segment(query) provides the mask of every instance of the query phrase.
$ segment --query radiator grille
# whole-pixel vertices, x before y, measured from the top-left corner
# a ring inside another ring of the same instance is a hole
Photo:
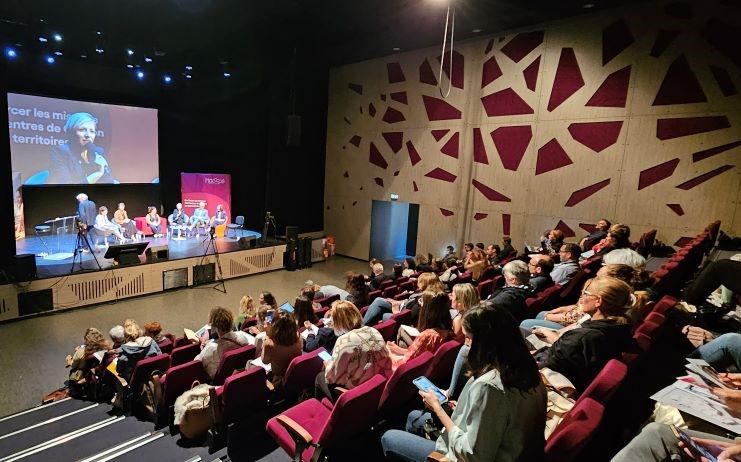
[[[69,289],[73,292],[80,301],[92,300],[103,297],[107,293],[122,283],[123,278],[119,276],[116,276],[98,280],[74,283],[68,285]]]
[[[121,285],[117,288],[116,295],[117,298],[128,297],[143,294],[144,292],[144,274],[140,273],[135,277],[131,280],[125,284]]]

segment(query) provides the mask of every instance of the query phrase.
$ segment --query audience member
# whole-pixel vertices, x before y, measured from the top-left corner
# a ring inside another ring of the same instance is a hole
[[[527,308],[525,300],[535,294],[529,284],[530,273],[527,265],[519,259],[508,263],[503,267],[502,271],[505,281],[505,286],[497,290],[485,301],[488,305],[494,305],[508,310],[513,317],[519,321],[525,318]]]
[[[381,262],[379,259],[375,258],[371,258],[369,261],[370,272],[368,278],[369,279],[373,277],[375,275],[374,274],[373,270],[375,265],[381,263]]]
[[[607,232],[611,225],[609,221],[605,219],[600,219],[596,224],[593,232],[589,234],[580,240],[579,245],[582,251],[585,252],[589,250],[607,236]]]
[[[472,279],[474,282],[479,280],[483,272],[488,266],[488,261],[483,251],[477,248],[471,251],[465,264],[466,271],[471,273]]]
[[[410,257],[406,257],[402,263],[403,267],[402,276],[405,277],[412,277],[416,272],[416,264],[414,259]]]
[[[332,322],[333,310],[334,306],[341,301],[335,301],[325,315],[323,322],[323,326],[318,328],[316,333],[309,332],[304,342],[303,348],[305,352],[310,352],[319,348],[323,348],[330,353],[333,350],[337,337],[334,331]],[[304,322],[304,327],[308,329],[312,326],[308,322]]]
[[[427,408],[441,423],[444,430],[435,442],[418,435],[432,415],[418,411],[411,412],[407,421],[407,431],[391,430],[386,431],[381,439],[384,455],[391,460],[419,462],[426,462],[428,454],[436,450],[451,461],[529,461],[542,460],[544,448],[544,433],[547,403],[546,392],[535,363],[530,355],[511,315],[500,307],[477,307],[465,312],[462,322],[463,330],[470,347],[469,360],[472,372],[457,403],[452,403],[453,411],[449,417],[433,392],[419,392]]]
[[[370,305],[363,318],[363,325],[373,326],[383,319],[387,319],[393,314],[409,308],[412,312],[412,323],[416,324],[420,312],[419,298],[424,291],[429,290],[436,292],[440,292],[444,291],[444,286],[440,281],[437,275],[431,272],[421,273],[417,280],[417,291],[404,301],[398,301],[391,298],[387,298],[377,297]]]
[[[304,295],[295,298],[294,305],[294,315],[297,324],[300,328],[304,326],[305,322],[308,322],[315,325],[318,321],[313,309],[312,302]]]
[[[631,326],[625,313],[633,304],[630,286],[616,278],[602,277],[587,281],[581,294],[579,304],[582,313],[590,315],[591,319],[579,325],[574,323],[574,328],[565,328],[557,332],[542,328],[537,328],[532,331],[553,345],[536,355],[540,367],[547,367],[564,375],[573,383],[577,391],[583,391],[609,359],[620,357],[621,352],[627,350],[631,342]]]
[[[555,284],[565,286],[573,277],[577,273],[581,270],[578,260],[581,253],[578,245],[571,243],[567,243],[562,245],[559,252],[560,262],[554,265],[554,267],[550,274],[551,278]]]
[[[416,270],[418,272],[432,272],[434,271],[429,258],[421,254],[417,254],[415,258]]]
[[[347,300],[350,294],[349,292],[351,285],[352,278],[356,275],[352,272],[347,272],[345,275],[346,281],[345,285],[345,289],[343,289],[333,285],[321,285],[318,290],[326,297],[330,297],[335,295],[339,295],[341,300]]]
[[[332,358],[324,364],[324,370],[318,374],[316,381],[316,391],[317,397],[327,396],[332,402],[337,398],[336,387],[341,387],[348,390],[360,385],[377,374],[389,377],[391,373],[391,362],[382,336],[377,330],[369,326],[362,326],[362,320],[360,312],[352,302],[340,301],[333,304],[332,327],[338,338],[332,350]]]
[[[346,300],[351,302],[357,306],[366,306],[368,302],[369,287],[365,282],[364,276],[360,274],[355,275],[350,283],[349,294]]]
[[[549,256],[543,255],[531,255],[528,266],[530,273],[529,283],[536,294],[553,285],[553,281],[551,278],[550,274],[554,267],[553,259]]]
[[[221,307],[215,307],[210,311],[209,318],[209,322],[212,330],[218,335],[218,339],[206,342],[201,351],[194,359],[202,362],[205,372],[213,379],[217,371],[223,355],[229,351],[254,343],[254,339],[243,331],[232,331],[234,321],[232,312],[225,308]]]
[[[450,246],[445,247],[445,254],[442,259],[443,261],[452,260],[458,260],[458,256],[455,253],[455,249],[452,245],[448,245]]]
[[[622,248],[620,249],[615,249],[604,255],[602,261],[604,265],[615,264],[622,264],[630,266],[637,270],[641,270],[645,269],[646,263],[646,259],[637,252],[629,248]]]
[[[152,338],[160,347],[169,340],[169,341],[173,341],[168,336],[162,333],[162,327],[160,323],[155,321],[145,323],[143,327],[144,331],[144,335]]]
[[[628,248],[631,246],[630,237],[630,229],[627,225],[619,224],[614,224],[609,229],[606,238],[593,247],[593,249],[597,255],[605,255],[616,249]]]
[[[450,301],[447,295],[443,293],[433,294],[429,303],[423,303],[420,313],[417,329],[420,333],[408,348],[403,348],[392,342],[387,342],[387,346],[392,363],[392,369],[396,370],[401,365],[427,351],[434,353],[443,343],[452,337],[452,322],[450,314]]]
[[[267,291],[262,291],[259,295],[258,301],[259,305],[267,305],[271,307],[271,309],[276,310],[278,309],[277,301],[271,292]]]
[[[121,379],[128,381],[133,370],[139,360],[156,355],[161,354],[161,350],[155,341],[151,337],[143,336],[141,329],[134,319],[127,319],[124,323],[124,337],[125,343],[120,348],[116,368],[117,373]]]
[[[499,245],[492,244],[488,245],[485,251],[486,257],[489,262],[489,264],[493,266],[498,264],[499,260],[499,256],[501,249]]]
[[[373,290],[379,290],[381,283],[388,280],[392,280],[392,277],[384,273],[384,266],[380,263],[376,263],[373,267],[373,275],[370,279],[369,283]]]
[[[499,252],[499,256],[497,264],[501,264],[505,260],[507,260],[516,256],[517,252],[512,245],[511,237],[505,235],[502,239],[503,245],[501,251]]]
[[[464,337],[462,329],[462,317],[466,311],[479,304],[480,300],[477,292],[473,285],[465,283],[466,284],[456,284],[453,288],[449,295],[452,309],[457,311],[452,320],[453,332],[456,339],[463,343]]]
[[[109,330],[109,336],[112,342],[112,349],[118,349],[125,341],[124,328],[120,325],[116,325]]]
[[[242,330],[242,325],[244,324],[245,320],[255,318],[257,315],[257,311],[253,299],[248,295],[244,295],[240,300],[239,309],[239,313],[235,321],[235,328],[238,330]]]
[[[84,386],[88,372],[102,363],[105,357],[105,353],[109,351],[111,346],[98,329],[94,328],[88,328],[85,332],[82,345],[76,347],[73,354],[66,357],[66,367],[70,368],[67,384],[71,396],[76,397],[84,395]]]
[[[729,291],[737,294],[741,293],[741,261],[737,261],[733,259],[720,259],[708,264],[685,290],[683,298],[687,303],[697,306],[701,306],[712,292],[721,286],[726,287]]]
[[[393,265],[392,272],[392,276],[391,276],[393,280],[396,280],[402,277],[403,267],[400,263],[396,263]]]
[[[553,256],[558,255],[560,249],[563,244],[564,234],[561,230],[557,229],[553,229],[548,232],[547,237],[543,243],[540,250],[548,255]]]
[[[261,361],[265,364],[271,366],[270,378],[271,382],[275,388],[279,388],[282,384],[285,373],[291,361],[296,357],[302,354],[302,339],[298,333],[297,326],[294,316],[290,313],[278,311],[274,314],[272,322],[266,330],[267,337],[264,341],[261,356]]]

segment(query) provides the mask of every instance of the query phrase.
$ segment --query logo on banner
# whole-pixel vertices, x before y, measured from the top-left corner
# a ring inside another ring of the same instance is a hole
[[[207,178],[209,177],[203,179],[206,184],[212,185],[225,184],[226,180],[223,178]]]

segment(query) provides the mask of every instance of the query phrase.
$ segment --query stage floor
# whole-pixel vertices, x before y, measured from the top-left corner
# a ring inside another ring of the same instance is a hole
[[[54,277],[77,272],[99,270],[96,259],[102,271],[115,265],[113,260],[104,258],[106,249],[101,240],[97,252],[84,252],[80,254],[82,258],[76,258],[73,265],[74,251],[77,239],[77,234],[62,234],[58,236],[47,237],[29,236],[16,242],[16,254],[35,254],[38,278]],[[194,236],[180,239],[175,236],[165,237],[155,238],[147,237],[140,241],[134,241],[128,240],[127,243],[140,242],[149,242],[148,248],[168,247],[168,260],[197,257],[206,254],[213,254],[214,250],[207,236]],[[238,241],[240,237],[253,237],[260,239],[261,233],[249,230],[238,230],[237,238],[215,238],[214,243],[219,253],[231,252],[241,250]],[[140,257],[142,263],[148,262],[143,253]],[[262,247],[261,242],[257,241],[257,247]],[[275,245],[272,241],[264,245]]]

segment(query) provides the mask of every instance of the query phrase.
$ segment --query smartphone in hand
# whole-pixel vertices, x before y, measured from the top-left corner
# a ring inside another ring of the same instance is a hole
[[[327,362],[327,361],[331,360],[332,357],[331,354],[325,351],[321,351],[317,356],[322,359],[323,362]]]
[[[687,434],[682,430],[678,428],[671,424],[671,428],[677,438],[684,443],[684,444],[694,456],[698,458],[702,457],[706,458],[710,462],[717,462],[716,456],[712,454],[709,450],[696,442]]]
[[[432,391],[437,398],[440,404],[446,403],[448,399],[446,395],[437,387],[425,376],[421,376],[413,380],[413,384],[419,389],[423,391]]]

